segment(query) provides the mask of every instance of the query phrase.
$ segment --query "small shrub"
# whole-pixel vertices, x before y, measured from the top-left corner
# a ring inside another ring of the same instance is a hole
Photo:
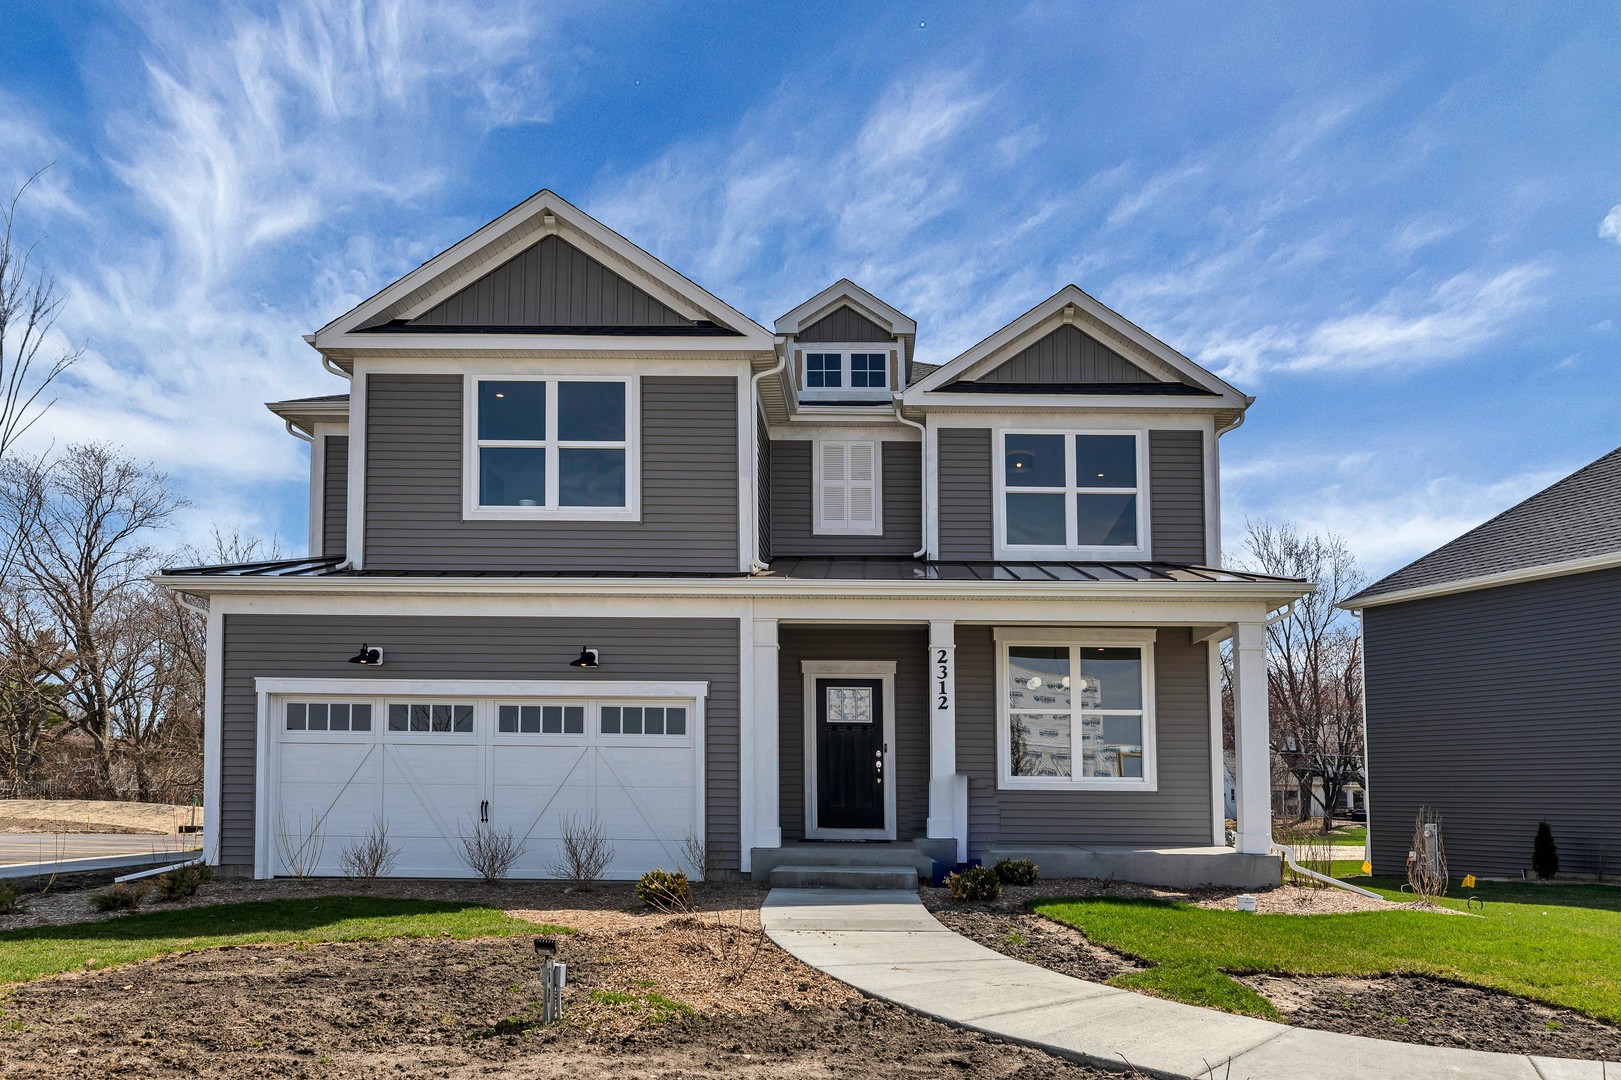
[[[570,816],[561,822],[562,858],[550,868],[553,876],[570,882],[581,891],[587,891],[599,880],[613,858],[614,849],[600,822],[594,815],[587,819]]]
[[[487,823],[477,823],[471,835],[465,832],[459,833],[462,849],[459,853],[464,864],[489,883],[505,880],[513,866],[525,851],[525,846],[515,838],[512,829],[498,829]]]
[[[960,872],[954,872],[946,876],[945,883],[953,899],[960,902],[993,901],[999,897],[1001,889],[1001,881],[992,869],[981,866],[976,866]]]
[[[90,901],[93,908],[99,912],[131,911],[137,908],[147,892],[144,887],[132,888],[123,884],[117,884],[103,891],[91,894]]]
[[[664,911],[677,911],[684,910],[690,905],[691,889],[686,873],[680,871],[670,872],[660,869],[654,869],[642,875],[636,887],[636,895],[649,906]]]
[[[1035,885],[1039,877],[1039,867],[1031,860],[1004,859],[996,861],[993,870],[998,880],[1004,885],[1021,886]]]
[[[387,823],[378,818],[367,835],[346,845],[340,854],[339,865],[345,876],[368,880],[386,876],[392,872],[398,858],[398,848],[389,841]]]
[[[1532,858],[1532,868],[1540,879],[1552,879],[1559,871],[1559,862],[1557,849],[1550,823],[1544,819],[1539,824],[1535,835]]]
[[[18,914],[22,912],[25,903],[23,891],[12,882],[0,881],[0,915]]]
[[[1428,806],[1422,806],[1416,814],[1412,844],[1407,865],[1407,876],[1410,887],[1420,905],[1433,905],[1436,899],[1445,895],[1449,883],[1440,816]]]
[[[194,864],[181,867],[158,876],[154,883],[159,899],[163,901],[176,901],[194,896],[201,886],[213,878],[213,868],[205,864]]]

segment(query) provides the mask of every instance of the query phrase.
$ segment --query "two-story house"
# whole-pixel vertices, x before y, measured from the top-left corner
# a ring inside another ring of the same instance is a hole
[[[687,839],[706,845],[709,873],[766,875],[776,865],[862,861],[930,868],[1002,854],[1033,854],[1053,873],[1094,873],[1186,883],[1276,881],[1270,834],[1264,621],[1308,587],[1220,567],[1218,439],[1241,423],[1251,399],[1070,285],[938,368],[914,362],[915,322],[848,280],[836,283],[765,328],[561,199],[544,190],[306,338],[348,393],[269,405],[310,448],[310,558],[269,564],[166,570],[161,583],[209,601],[205,851],[222,867],[273,877],[304,860],[335,874],[343,847],[385,822],[404,876],[465,876],[460,839],[485,823],[522,841],[515,877],[548,875],[569,823],[597,822],[613,844],[612,877],[683,864]],[[1237,849],[1226,846],[1218,648],[1236,637]]]

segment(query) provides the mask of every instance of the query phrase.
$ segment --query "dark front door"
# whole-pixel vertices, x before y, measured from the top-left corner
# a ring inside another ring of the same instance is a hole
[[[817,826],[823,829],[882,830],[886,827],[884,792],[885,751],[882,680],[857,678],[821,678],[816,680]]]

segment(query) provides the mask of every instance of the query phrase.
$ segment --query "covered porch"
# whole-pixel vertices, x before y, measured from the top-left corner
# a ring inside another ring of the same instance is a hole
[[[1215,621],[1211,604],[1028,603],[987,606],[958,601],[929,604],[918,618],[831,619],[787,612],[751,620],[753,660],[743,726],[747,745],[744,871],[761,881],[783,866],[912,866],[923,879],[971,860],[1030,857],[1048,877],[1101,877],[1180,887],[1204,884],[1255,887],[1278,882],[1281,862],[1272,854],[1263,607],[1219,610],[1229,621]],[[1237,829],[1229,846],[1224,800],[1219,649],[1235,638]],[[1097,685],[1093,655],[1129,683],[1136,649],[1143,687],[1140,699]],[[1063,684],[1058,694],[1033,694],[1030,663]],[[848,781],[871,771],[867,803]]]

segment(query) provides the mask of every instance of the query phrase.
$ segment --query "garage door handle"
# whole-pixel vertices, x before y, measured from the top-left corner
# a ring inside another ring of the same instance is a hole
[[[482,823],[488,823],[489,819],[488,814],[488,808],[489,804],[488,800],[481,801],[481,809],[480,811]]]

